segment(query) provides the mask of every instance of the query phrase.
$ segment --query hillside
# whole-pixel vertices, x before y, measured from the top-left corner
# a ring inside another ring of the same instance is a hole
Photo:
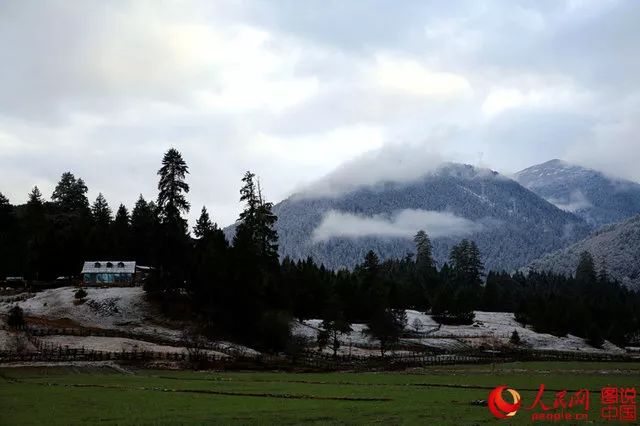
[[[361,187],[333,195],[306,193],[297,194],[276,205],[273,209],[278,216],[277,228],[280,238],[280,255],[298,259],[309,256],[331,268],[352,267],[361,261],[368,250],[373,249],[383,258],[401,257],[414,252],[412,238],[417,230],[424,228],[433,239],[435,259],[441,264],[446,261],[452,245],[464,238],[474,239],[478,244],[487,268],[511,270],[529,263],[543,254],[566,246],[588,234],[588,227],[581,219],[550,204],[516,182],[490,170],[452,163],[445,163],[422,177],[408,182],[385,182]],[[226,230],[228,237],[234,232],[231,226]]]
[[[514,319],[514,313],[504,312],[488,312],[476,311],[474,323],[470,325],[445,325],[439,326],[430,315],[407,309],[408,329],[418,319],[421,329],[420,335],[402,339],[402,343],[410,345],[417,345],[432,349],[455,351],[466,351],[484,346],[489,347],[507,345],[512,332],[517,331],[521,338],[524,346],[535,350],[548,351],[599,353],[624,353],[622,349],[607,341],[602,349],[592,348],[583,338],[571,335],[560,337],[544,333],[538,333],[529,328],[524,327]],[[352,332],[340,336],[341,346],[338,352],[345,355],[350,353],[366,355],[377,352],[377,349],[366,349],[372,342],[364,332],[366,324],[352,324]],[[305,336],[312,341],[317,341],[317,335],[322,320],[313,319],[296,324],[294,328],[294,334]],[[331,353],[331,348],[325,348],[326,353]]]
[[[545,163],[530,167],[517,173],[514,177],[519,183],[560,208],[578,215],[595,228],[603,225],[622,221],[640,212],[640,184],[625,180],[609,177],[598,171],[582,167],[559,160],[552,160]]]
[[[65,287],[41,291],[18,303],[23,309],[29,325],[38,328],[50,328],[56,332],[38,338],[41,342],[54,347],[115,352],[126,351],[141,351],[165,353],[185,353],[182,330],[186,324],[173,323],[148,301],[142,288],[89,288],[86,302],[78,304],[73,295],[75,288]],[[403,338],[401,343],[413,347],[419,346],[428,349],[455,351],[467,351],[481,346],[501,347],[507,344],[513,330],[517,330],[525,346],[535,350],[621,354],[623,350],[608,342],[600,349],[592,348],[584,339],[571,335],[560,337],[536,332],[516,322],[513,313],[493,312],[477,312],[473,325],[438,325],[430,315],[412,310],[407,310],[408,321],[407,330],[414,330],[415,319],[419,320],[421,334]],[[342,345],[339,353],[367,356],[378,356],[379,350],[374,342],[364,332],[365,324],[352,324],[353,331],[340,337]],[[217,356],[254,355],[259,353],[247,347],[223,341],[208,341],[218,349],[206,351]],[[321,320],[312,319],[303,322],[292,321],[293,334],[307,337],[314,348]],[[13,349],[15,332],[0,329],[0,352]],[[0,313],[5,313],[14,303],[0,302]],[[106,336],[102,332],[106,330],[131,334]],[[29,353],[38,350],[25,340]],[[74,334],[72,330],[84,332]]]
[[[633,289],[640,290],[640,214],[632,218],[620,223],[606,226],[585,239],[566,248],[547,255],[533,262],[530,267],[536,270],[551,270],[566,274],[572,274],[578,262],[580,253],[587,251],[591,253],[600,267],[604,261],[610,275],[618,280],[623,284]]]

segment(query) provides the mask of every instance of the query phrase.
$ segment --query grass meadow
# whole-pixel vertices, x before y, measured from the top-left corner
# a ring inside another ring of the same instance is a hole
[[[591,392],[590,417],[594,425],[600,423],[600,388],[605,387],[637,387],[640,383],[640,363],[575,363],[534,362],[487,365],[438,366],[401,372],[358,373],[350,372],[310,373],[272,372],[208,372],[153,370],[134,370],[129,374],[104,368],[0,368],[0,425],[40,424],[54,425],[91,424],[384,424],[472,425],[477,424],[530,424],[530,412],[523,409],[512,419],[505,421],[494,419],[486,407],[472,404],[476,400],[486,399],[492,387],[504,384],[519,390],[526,407],[533,401],[541,382],[546,386],[544,401],[548,406],[553,403],[554,391],[588,388]]]

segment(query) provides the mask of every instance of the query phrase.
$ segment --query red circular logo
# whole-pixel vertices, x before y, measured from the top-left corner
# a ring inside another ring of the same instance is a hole
[[[517,391],[506,386],[499,386],[492,390],[488,398],[488,408],[496,418],[502,419],[515,416],[521,405],[521,399],[520,395]],[[513,403],[508,402],[504,399],[503,394],[505,390],[509,394],[513,400]]]

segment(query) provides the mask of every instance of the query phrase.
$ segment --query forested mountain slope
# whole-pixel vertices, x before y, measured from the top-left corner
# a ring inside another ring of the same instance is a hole
[[[280,238],[280,255],[296,258],[311,257],[331,268],[352,267],[361,261],[368,250],[373,249],[383,258],[397,258],[414,252],[412,237],[419,229],[426,229],[433,241],[435,258],[441,264],[446,261],[452,245],[464,237],[477,241],[487,268],[509,270],[526,265],[543,254],[566,246],[584,237],[590,228],[579,218],[552,205],[516,182],[490,170],[448,162],[419,179],[406,183],[388,182],[370,186],[363,186],[345,193],[331,196],[303,193],[295,195],[276,205],[274,211],[278,216],[277,228]],[[228,238],[232,235],[233,226],[227,229]]]
[[[640,212],[640,184],[630,181],[609,177],[598,171],[582,167],[559,160],[552,160],[545,163],[533,166],[519,172],[515,175],[515,179],[524,186],[560,208],[574,213],[582,218],[595,228],[624,220]]]
[[[564,249],[546,255],[540,259],[533,262],[530,267],[536,270],[551,270],[569,275],[574,271],[580,255],[584,251],[591,253],[595,260],[599,269],[605,266],[608,273],[625,285],[636,290],[640,289],[640,214],[632,218],[620,223],[605,226],[587,238]]]

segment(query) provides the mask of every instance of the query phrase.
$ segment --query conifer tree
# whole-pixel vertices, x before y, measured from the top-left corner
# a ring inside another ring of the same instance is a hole
[[[459,244],[453,247],[450,256],[451,267],[453,271],[454,277],[458,285],[474,287],[479,287],[482,283],[482,277],[484,269],[479,250],[475,242],[463,239]]]
[[[240,191],[240,199],[245,205],[236,226],[236,231],[233,241],[233,256],[237,282],[232,299],[239,299],[233,303],[240,303],[241,298],[243,307],[243,318],[236,322],[235,326],[241,326],[240,321],[246,326],[251,327],[261,318],[267,307],[273,307],[280,308],[283,301],[279,299],[277,277],[280,267],[278,260],[277,245],[278,235],[274,228],[277,218],[271,211],[272,205],[264,200],[259,186],[256,182],[255,175],[247,171],[242,179],[243,185]],[[252,313],[246,316],[247,311]]]
[[[188,167],[179,152],[172,147],[165,154],[162,161],[162,166],[158,172],[159,178],[158,210],[161,221],[161,226],[159,262],[159,282],[165,291],[170,290],[177,290],[183,288],[188,274],[188,264],[191,246],[188,235],[187,222],[181,215],[188,213],[190,206],[184,195],[189,192],[189,185],[185,182],[185,178],[188,173]]]
[[[92,219],[94,226],[105,229],[111,224],[112,220],[112,212],[107,202],[102,193],[99,193],[96,199],[91,208]]]
[[[0,192],[0,277],[4,278],[5,276],[9,275],[14,259],[12,255],[12,248],[15,225],[15,217],[12,206],[7,198]]]
[[[203,205],[200,216],[197,220],[194,229],[194,234],[196,238],[202,238],[211,233],[215,229],[217,229],[217,225],[213,224],[210,219],[209,215],[205,207]]]
[[[190,205],[186,199],[185,194],[189,192],[189,186],[185,181],[186,174],[188,174],[188,167],[183,159],[181,154],[175,149],[171,148],[165,154],[162,161],[162,166],[157,173],[160,177],[158,185],[158,206],[163,222],[167,224],[178,225],[186,228],[186,222],[181,215],[189,212]]]
[[[88,189],[84,182],[81,178],[76,179],[74,175],[70,172],[65,172],[56,186],[52,195],[51,198],[65,212],[89,212],[89,202],[86,195]]]
[[[424,230],[420,230],[414,237],[414,242],[416,246],[416,265],[419,270],[427,271],[435,267],[435,264],[432,253],[432,245],[430,240],[428,236]]]
[[[131,214],[131,231],[133,255],[136,260],[142,264],[157,266],[157,256],[156,249],[158,240],[159,226],[159,219],[156,210],[156,205],[152,202],[147,202],[141,194],[136,202]]]
[[[116,215],[112,225],[113,253],[116,258],[120,259],[129,258],[132,254],[132,250],[130,246],[131,236],[131,223],[129,213],[126,207],[122,204],[120,204],[116,213]]]
[[[341,345],[340,338],[342,335],[350,333],[352,329],[351,325],[345,318],[341,303],[334,295],[328,303],[323,316],[323,320],[321,326],[322,330],[326,333],[334,356],[335,357]]]
[[[34,186],[32,190],[28,195],[28,199],[27,204],[32,206],[36,206],[39,208],[43,207],[44,202],[43,201],[41,192],[38,187],[39,186]]]
[[[398,341],[407,323],[407,316],[405,310],[400,310],[384,309],[373,314],[367,323],[367,326],[364,332],[372,338],[378,340],[380,347],[381,355],[384,356],[387,350],[395,345]]]
[[[416,253],[415,270],[417,278],[417,291],[420,293],[413,296],[416,300],[416,307],[420,304],[424,310],[430,305],[428,298],[434,294],[438,285],[438,279],[435,260],[433,258],[432,249],[432,244],[428,236],[424,230],[420,230],[414,237],[414,241],[416,248]]]
[[[275,229],[275,225],[277,218],[272,211],[273,206],[271,202],[266,202],[263,197],[259,182],[256,181],[255,174],[247,171],[242,180],[244,184],[240,191],[241,196],[240,200],[245,203],[245,208],[241,213],[239,219],[239,223],[236,229],[236,236],[246,238],[255,251],[259,258],[268,263],[277,262],[278,258],[278,236]]]
[[[47,257],[47,261],[55,270],[55,276],[73,276],[77,274],[90,249],[90,242],[87,237],[91,232],[91,212],[87,195],[88,189],[81,177],[77,179],[71,172],[65,172],[56,186],[51,198],[54,203],[54,212],[50,223],[52,232],[47,241],[51,255]]]
[[[102,193],[99,193],[95,201],[91,207],[91,213],[92,227],[89,240],[90,242],[88,249],[89,257],[97,260],[110,258],[112,254],[111,234],[110,231],[112,220],[112,212],[107,202]]]
[[[37,186],[35,186],[29,194],[25,210],[24,221],[24,229],[26,253],[25,260],[25,277],[28,280],[38,279],[44,266],[43,261],[47,228],[46,210],[41,192]]]

